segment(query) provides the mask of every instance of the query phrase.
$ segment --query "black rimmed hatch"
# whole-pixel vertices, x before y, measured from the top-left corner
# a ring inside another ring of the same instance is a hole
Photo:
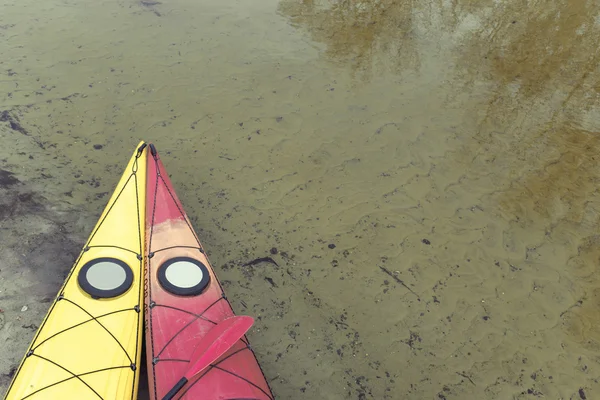
[[[79,272],[78,279],[79,286],[87,293],[94,298],[109,298],[116,297],[126,292],[131,286],[133,282],[133,273],[128,264],[118,259],[107,257],[90,260],[84,265]]]
[[[164,289],[173,294],[183,296],[192,296],[200,294],[206,288],[210,281],[210,275],[207,267],[202,263],[195,259],[187,257],[176,257],[166,261],[158,268],[157,277],[160,284]]]

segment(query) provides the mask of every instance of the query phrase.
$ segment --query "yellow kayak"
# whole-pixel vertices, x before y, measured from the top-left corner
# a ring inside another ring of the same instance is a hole
[[[6,395],[7,400],[19,399],[46,400],[55,399],[68,400],[104,399],[116,400],[137,398],[137,393],[143,333],[143,264],[145,224],[145,201],[147,154],[146,145],[142,142],[136,149],[108,204],[34,338],[15,375]]]

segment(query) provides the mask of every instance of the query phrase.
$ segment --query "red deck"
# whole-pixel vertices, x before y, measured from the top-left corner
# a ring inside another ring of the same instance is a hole
[[[225,297],[221,287],[178,198],[156,151],[154,155],[149,154],[148,161],[147,204],[147,232],[148,270],[146,276],[146,344],[149,378],[149,389],[152,399],[161,399],[184,374],[189,366],[189,357],[200,339],[218,322],[235,314]],[[239,399],[265,400],[274,399],[253,352],[248,346],[247,339],[243,338],[227,353],[199,376],[184,387],[177,398],[210,400]],[[174,295],[163,288],[157,277],[157,270],[165,262],[176,257],[189,257],[202,263],[209,269],[210,283],[201,294],[193,296]]]

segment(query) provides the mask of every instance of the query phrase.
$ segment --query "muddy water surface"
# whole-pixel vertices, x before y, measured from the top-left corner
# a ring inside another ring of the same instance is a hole
[[[4,0],[0,6],[0,291],[1,384],[4,389],[71,264],[111,193],[133,148],[141,138],[155,143],[236,310],[258,317],[250,339],[276,396],[283,399],[600,399],[600,276],[599,195],[600,113],[600,8],[595,1],[360,1],[138,1]],[[278,263],[243,264],[269,256]]]

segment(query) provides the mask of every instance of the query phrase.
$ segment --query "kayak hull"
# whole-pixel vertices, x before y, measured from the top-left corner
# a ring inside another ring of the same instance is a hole
[[[198,343],[218,322],[235,315],[223,292],[222,288],[173,188],[162,163],[153,148],[154,155],[148,158],[146,239],[148,256],[146,280],[146,339],[149,386],[152,399],[161,399],[183,376],[190,366],[190,356]],[[272,394],[252,350],[244,336],[227,353],[198,376],[194,377],[181,391],[178,398],[185,399],[273,399]],[[202,266],[203,276],[195,282],[193,275],[179,287],[183,292],[175,293],[177,285],[171,287],[168,280],[168,267],[173,265],[185,266],[195,265]],[[191,282],[205,285],[198,294],[199,289],[191,287]]]
[[[143,326],[142,310],[143,302],[143,265],[144,243],[142,231],[145,216],[146,152],[144,143],[140,143],[130,160],[112,196],[35,336],[13,379],[6,395],[6,400],[25,399],[133,399],[137,397]],[[117,268],[117,279],[123,278],[113,286],[107,281],[101,282],[96,289],[92,284],[86,289],[87,278],[98,274],[103,275],[106,270],[101,268]]]

